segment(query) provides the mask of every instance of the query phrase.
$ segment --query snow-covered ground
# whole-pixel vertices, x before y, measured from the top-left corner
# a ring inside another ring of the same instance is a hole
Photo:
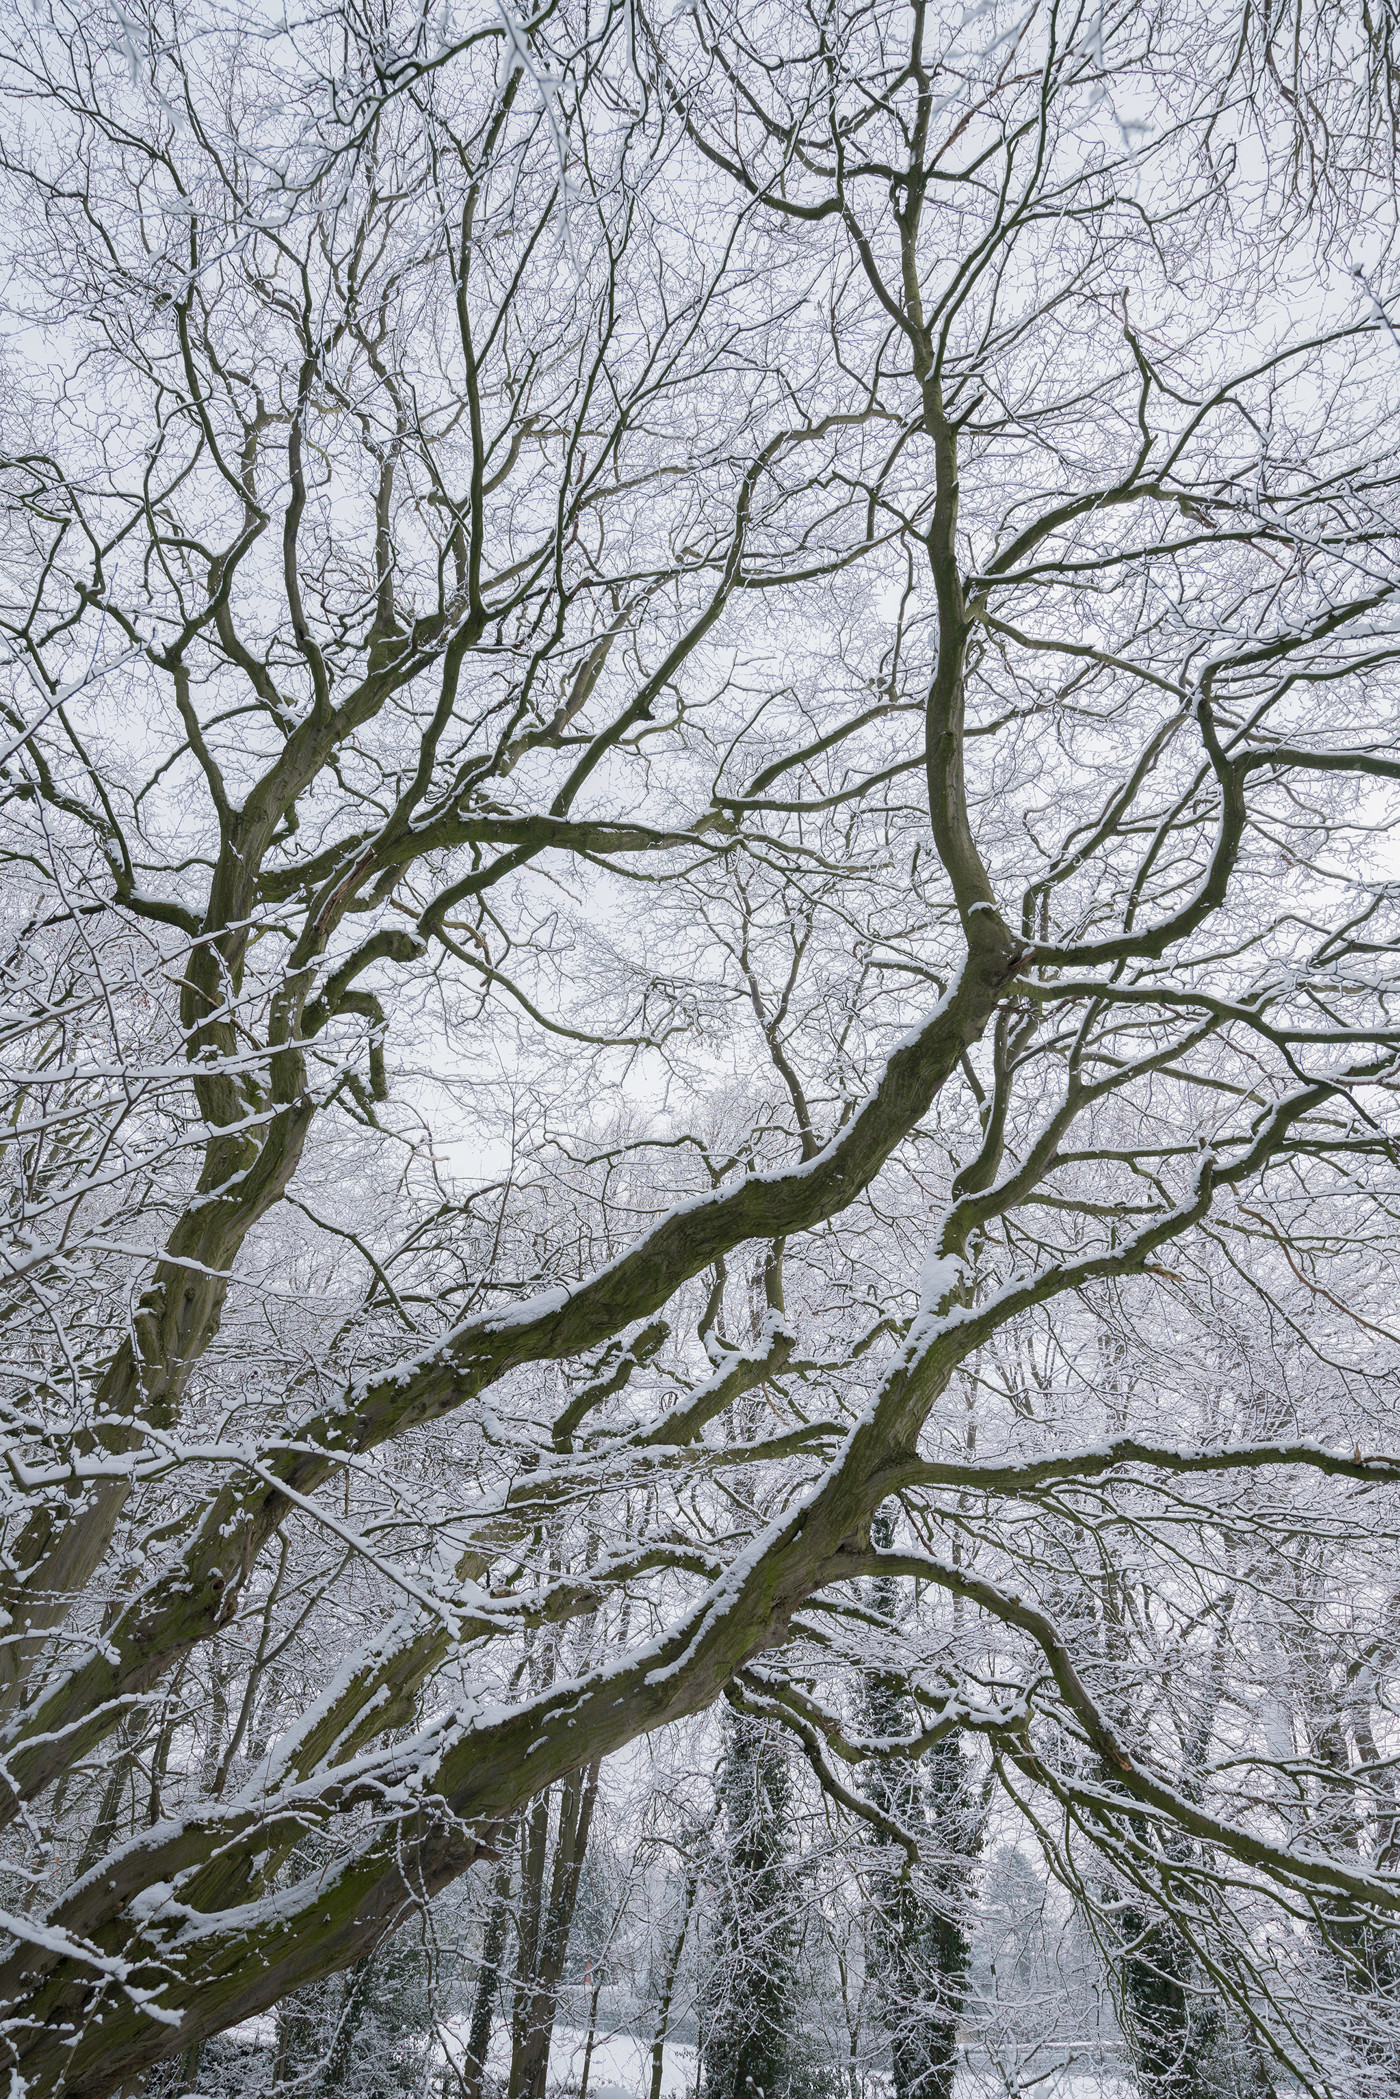
[[[958,2077],[956,2099],[1130,2099],[1132,2084],[1109,2066],[1100,2073],[1051,2071],[1027,2078],[1017,2091],[988,2067],[965,2066]],[[650,2099],[651,2043],[626,2033],[597,2033],[589,2061],[586,2099]],[[578,2099],[588,2038],[584,2032],[558,2027],[551,2048],[549,2090],[559,2099]],[[668,2043],[663,2058],[662,2099],[696,2099],[700,2066],[694,2046]],[[501,2031],[488,2052],[488,2069],[504,2078],[509,2065],[509,2035]],[[466,2029],[466,2021],[445,2031],[446,2052],[460,2056]]]
[[[1130,2099],[1132,2084],[1108,2065],[1099,2073],[1051,2071],[1026,2078],[1018,2088],[986,2066],[967,2065],[959,2074],[955,2099]],[[588,2061],[587,2099],[650,2099],[651,2043],[627,2032],[597,2032]],[[550,2056],[549,2090],[554,2099],[579,2099],[588,2037],[583,2031],[561,2026],[555,2029]],[[696,2047],[672,2042],[664,2048],[661,2099],[696,2099],[700,2070]],[[275,2020],[266,2013],[230,2030],[229,2037],[253,2048],[270,2049],[274,2044]],[[464,2018],[437,2029],[441,2055],[459,2066],[463,2057],[468,2023]],[[510,2032],[498,2027],[488,2052],[488,2070],[503,2081],[509,2067]],[[866,2079],[867,2094],[874,2082]]]
[[[604,2093],[625,2094],[627,2099],[648,2099],[651,2079],[651,2044],[627,2033],[597,2033],[588,2066],[589,2099],[603,2099]],[[549,2084],[553,2092],[579,2093],[588,2039],[584,2032],[557,2026],[551,2045]],[[691,2099],[697,2083],[697,2057],[695,2048],[668,2043],[663,2058],[662,2099]],[[503,2076],[509,2067],[509,2033],[498,2030],[487,2053],[488,2070]],[[464,2049],[466,2021],[439,2030],[445,2053],[459,2059]]]

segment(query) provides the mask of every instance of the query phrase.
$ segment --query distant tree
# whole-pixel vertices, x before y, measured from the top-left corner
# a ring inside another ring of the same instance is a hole
[[[771,1725],[733,1711],[726,1715],[722,1792],[725,1822],[713,1855],[701,2046],[705,2099],[791,2099],[800,2052],[794,2031],[798,1992],[798,1890],[791,1857],[792,1793],[787,1753]]]
[[[977,1780],[956,1737],[935,1743],[916,1760],[874,1761],[868,1768],[864,1786],[871,1800],[919,1845],[919,1864],[890,1844],[870,1874],[866,1963],[880,2017],[889,2038],[895,2099],[951,2099],[959,2058],[959,2021],[965,2000],[970,1947],[966,1928],[983,1824]],[[872,1671],[865,1683],[865,1722],[871,1734],[895,1743],[918,1727],[905,1675],[889,1669]],[[899,1584],[890,1576],[871,1583],[872,1606],[897,1639],[900,1617]],[[878,1550],[893,1551],[894,1519],[883,1511],[871,1528]]]
[[[1121,1939],[1116,1952],[1125,2033],[1141,2091],[1151,2099],[1225,2099],[1219,2059],[1223,2020],[1212,1983],[1196,1969],[1189,1944],[1169,1920],[1145,1914],[1141,1908],[1127,1906],[1117,1918]]]
[[[489,1893],[480,1931],[471,1989],[462,2070],[465,2099],[481,2099],[493,2026],[503,1993],[505,1958],[511,1932],[515,1829],[512,1824],[502,1832],[505,1849],[489,1884]]]
[[[599,1768],[596,1762],[557,1789],[557,1799],[541,1794],[524,1822],[513,2002],[511,2060],[506,2099],[544,2099],[549,2070],[550,2048],[598,1791]]]

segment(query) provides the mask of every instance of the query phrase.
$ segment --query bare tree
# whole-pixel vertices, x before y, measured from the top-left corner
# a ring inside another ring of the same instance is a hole
[[[1370,9],[776,4],[660,15],[569,0],[472,17],[347,0],[308,20],[124,4],[11,12],[3,70],[10,405],[5,438],[7,1239],[3,1766],[9,1841],[4,2043],[16,2090],[96,2096],[369,1953],[560,1783],[723,1693],[793,1732],[845,1812],[901,1835],[841,1767],[968,1737],[1069,1879],[1111,1874],[1170,1919],[1212,1987],[1313,2090],[1357,2089],[1385,1992],[1332,1988],[1324,1950],[1374,1946],[1400,1912],[1393,1848],[1395,1086],[1396,347],[1386,242],[1347,246],[1393,183],[1393,24]],[[869,1577],[913,1580],[906,1738],[876,1742],[860,1723]],[[1337,1735],[1284,1741],[1281,1659],[1307,1630]],[[567,1672],[535,1666],[545,1629],[579,1620]]]

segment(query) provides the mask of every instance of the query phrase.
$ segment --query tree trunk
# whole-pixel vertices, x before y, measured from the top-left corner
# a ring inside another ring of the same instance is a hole
[[[514,1838],[513,1828],[502,1832],[505,1853],[496,1875],[484,1930],[478,1975],[464,2065],[464,2099],[481,2099],[484,2071],[496,2003],[500,1988],[502,1961],[509,1928],[513,1863],[509,1848]]]
[[[649,2099],[661,2099],[665,2047],[674,1992],[705,1857],[705,1844],[698,1841],[690,1870],[685,1881],[681,1920],[663,1969],[655,2033],[652,2047]],[[707,1840],[714,1821],[713,1817],[703,1833]]]
[[[776,2099],[788,2091],[792,2070],[792,2030],[796,1969],[795,1901],[788,1856],[791,1814],[789,1777],[784,1753],[762,1721],[732,1713],[723,1784],[727,1828],[722,1860],[724,1872],[710,1948],[709,2022],[701,2045],[707,2099]]]
[[[951,2099],[957,2071],[959,2022],[964,2003],[970,1949],[961,1914],[980,1841],[981,1816],[967,1800],[968,1771],[956,1739],[936,1743],[918,1767],[872,1763],[864,1785],[873,1802],[943,1858],[923,1862],[921,1887],[908,1879],[902,1854],[873,1876],[865,1958],[890,2047],[895,2099]],[[872,1676],[866,1694],[867,1723],[877,1737],[898,1736],[910,1728],[911,1709],[904,1683],[894,1677]],[[884,1576],[872,1584],[872,1606],[893,1624],[898,1607],[897,1583]],[[871,1527],[877,1549],[891,1550],[894,1540],[890,1517],[880,1514]]]
[[[1129,1910],[1124,1917],[1129,1949],[1119,1959],[1119,1979],[1125,2014],[1125,2031],[1140,2086],[1153,2099],[1221,2099],[1209,2059],[1219,2038],[1219,2005],[1191,1986],[1191,1953],[1179,1932],[1166,1923]]]
[[[549,2053],[568,1941],[597,1792],[600,1765],[596,1762],[566,1784],[561,1793],[549,1900],[537,1930],[535,1957],[528,1972],[522,1965],[518,1979],[516,2032],[508,2099],[542,2099],[548,2079]],[[543,1893],[543,1859],[541,1855],[539,1894]]]

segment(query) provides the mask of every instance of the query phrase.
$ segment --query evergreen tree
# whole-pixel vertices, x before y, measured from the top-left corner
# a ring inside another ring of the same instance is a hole
[[[793,2032],[798,1944],[794,1879],[790,1862],[792,1810],[790,1777],[784,1753],[764,1723],[733,1712],[726,1721],[727,1743],[723,1770],[724,1836],[717,1853],[716,1913],[710,1940],[711,2016],[701,2035],[706,2099],[791,2099],[797,2055]]]
[[[1166,1922],[1132,1908],[1121,1912],[1120,1925],[1124,1937],[1118,1970],[1126,2036],[1140,2087],[1152,2099],[1223,2099],[1214,2064],[1220,2019],[1219,2006],[1213,1996],[1192,1988],[1192,1959],[1182,1935]]]
[[[866,1936],[866,1961],[880,2017],[889,2039],[895,2099],[951,2099],[957,2066],[958,2026],[966,1995],[970,1948],[965,1926],[967,1886],[978,1852],[982,1819],[964,1754],[954,1737],[936,1743],[915,1766],[907,1762],[872,1762],[864,1779],[867,1796],[920,1842],[920,1866],[911,1873],[903,1850],[886,1845],[873,1872]],[[902,1677],[877,1673],[866,1680],[866,1720],[871,1733],[884,1739],[909,1733],[912,1707]],[[898,1608],[897,1582],[883,1576],[872,1585],[874,1609],[893,1622]],[[889,1549],[893,1541],[892,1521],[882,1514],[871,1528],[876,1548]]]
[[[1256,2037],[1223,2000],[1175,1923],[1133,1904],[1118,1910],[1119,1945],[1116,1964],[1124,2034],[1138,2089],[1145,2099],[1274,2099],[1276,2087],[1272,2068]]]
[[[420,2099],[431,2085],[431,2016],[423,1945],[414,1935],[387,1942],[361,1961],[340,1980],[339,1998],[320,2093],[352,2099]]]

